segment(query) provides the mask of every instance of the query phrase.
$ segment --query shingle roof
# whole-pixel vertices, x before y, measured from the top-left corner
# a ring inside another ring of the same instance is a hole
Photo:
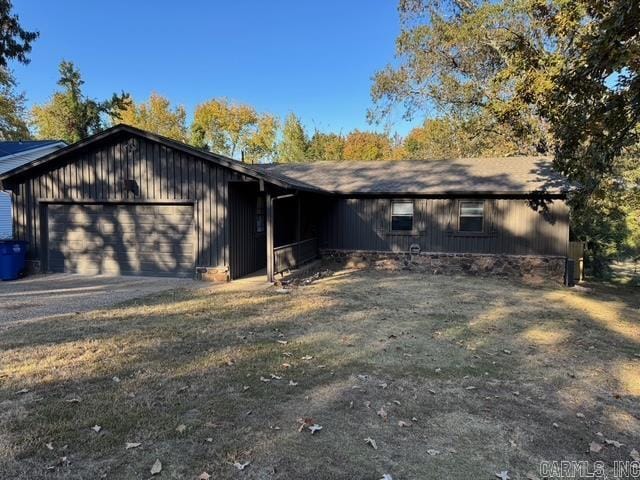
[[[550,159],[546,157],[506,157],[504,158],[469,158],[445,160],[422,160],[354,162],[350,161],[336,162],[321,162],[294,164],[268,164],[255,166],[267,173],[300,185],[306,188],[313,187],[330,192],[345,194],[454,194],[477,193],[508,194],[527,194],[539,192],[560,193],[567,191],[569,186],[566,180],[552,169]]]

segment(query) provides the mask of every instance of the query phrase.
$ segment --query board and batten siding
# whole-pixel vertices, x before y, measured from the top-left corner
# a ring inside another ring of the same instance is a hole
[[[555,198],[545,214],[532,208],[527,199],[503,198],[485,198],[484,225],[482,234],[459,233],[457,227],[460,198],[414,198],[414,217],[413,230],[409,232],[391,232],[391,198],[339,198],[328,203],[321,222],[321,238],[320,247],[324,249],[407,252],[412,244],[418,244],[422,252],[478,253],[522,255],[553,255],[566,256],[569,238],[569,211],[565,201]]]
[[[11,239],[13,234],[12,223],[12,204],[11,197],[10,193],[6,192],[0,191],[0,239]]]
[[[30,241],[29,258],[38,260],[43,246],[40,232],[47,201],[65,200],[79,202],[133,202],[194,203],[195,266],[229,266],[229,249],[228,182],[248,180],[243,175],[230,169],[185,152],[133,134],[123,134],[118,136],[109,136],[103,142],[88,145],[85,149],[71,153],[34,169],[16,181],[12,187],[14,191],[14,232],[17,239]],[[136,181],[140,193],[136,196],[125,187],[126,179]]]

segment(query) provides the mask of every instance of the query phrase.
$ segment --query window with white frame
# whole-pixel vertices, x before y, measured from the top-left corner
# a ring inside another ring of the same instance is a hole
[[[392,203],[392,223],[391,227],[392,231],[409,231],[413,230],[413,222],[414,208],[413,201],[394,201]]]
[[[484,214],[484,200],[477,201],[461,201],[459,209],[459,232],[483,232]]]

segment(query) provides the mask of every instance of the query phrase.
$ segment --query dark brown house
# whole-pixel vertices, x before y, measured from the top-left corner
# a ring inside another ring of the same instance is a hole
[[[1,175],[2,188],[13,193],[15,237],[29,241],[29,261],[34,271],[208,277],[231,280],[265,268],[269,279],[320,255],[336,258],[353,256],[410,267],[415,264],[426,270],[441,270],[453,262],[475,271],[501,268],[507,273],[522,274],[522,264],[557,273],[566,258],[569,238],[569,212],[565,203],[566,183],[551,170],[548,159],[526,157],[429,161],[375,162],[319,162],[311,164],[249,165],[127,126],[120,125]]]

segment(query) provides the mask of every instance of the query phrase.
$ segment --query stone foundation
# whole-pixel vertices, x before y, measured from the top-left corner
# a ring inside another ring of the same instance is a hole
[[[229,268],[225,266],[221,266],[217,267],[196,267],[196,278],[199,280],[209,282],[226,282],[230,281]]]
[[[448,275],[465,274],[479,276],[490,276],[516,278],[531,284],[542,284],[550,282],[562,284],[564,279],[565,265],[565,257],[554,256],[481,254],[459,253],[440,253],[422,252],[415,254],[403,252],[350,251],[340,250],[322,250],[321,255],[324,265],[328,267],[357,268],[370,268],[378,270],[408,270],[431,274],[441,274]]]

